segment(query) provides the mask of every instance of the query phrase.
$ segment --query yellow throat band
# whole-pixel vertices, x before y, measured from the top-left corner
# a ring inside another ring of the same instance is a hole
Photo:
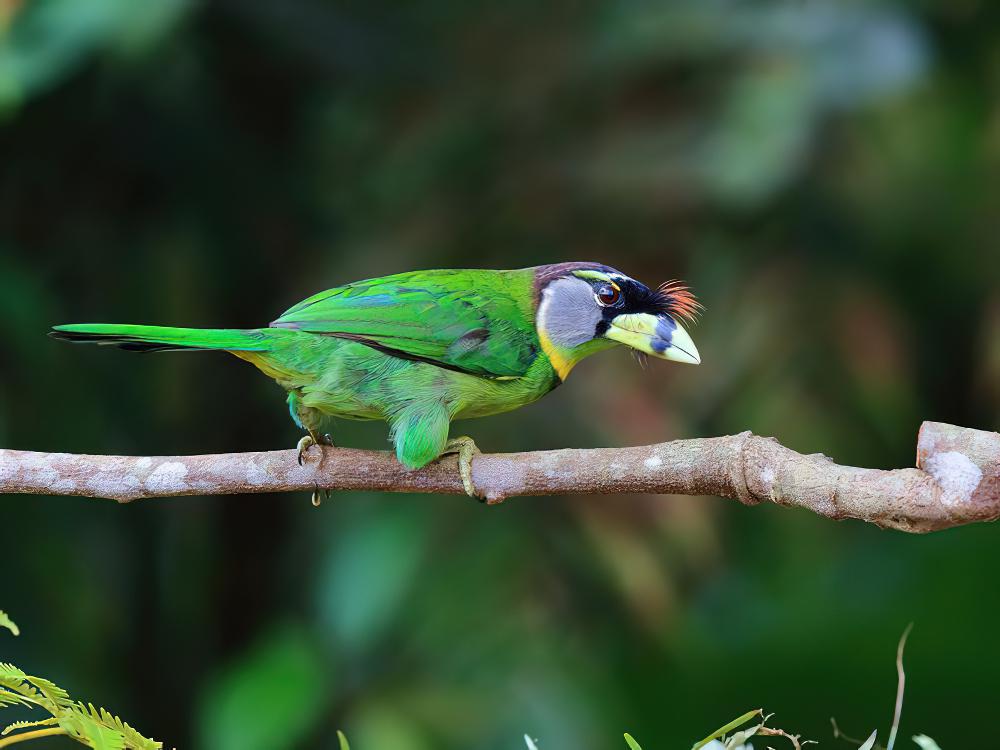
[[[542,328],[538,327],[537,331],[542,350],[548,358],[552,366],[562,381],[565,381],[569,373],[575,364],[570,358],[561,353]]]

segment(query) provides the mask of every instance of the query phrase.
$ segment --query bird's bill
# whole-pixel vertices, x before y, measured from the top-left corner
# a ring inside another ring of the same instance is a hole
[[[689,364],[701,364],[700,355],[692,339],[685,329],[671,316],[664,314],[656,315],[645,313],[619,315],[612,320],[605,337],[657,358]]]

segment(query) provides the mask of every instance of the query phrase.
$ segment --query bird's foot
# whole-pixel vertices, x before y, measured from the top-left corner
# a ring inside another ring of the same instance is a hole
[[[306,454],[310,448],[316,445],[321,445],[334,447],[334,443],[330,434],[319,435],[311,431],[298,441],[297,448],[298,453],[297,460],[301,467],[304,463]]]
[[[307,435],[303,436],[299,441],[297,445],[298,454],[297,459],[299,465],[302,466],[305,460],[305,456],[309,449],[315,445],[320,445],[334,447],[332,437],[328,434],[319,435],[311,431]],[[322,489],[315,487],[311,497],[311,502],[314,507],[319,507],[323,499],[329,499],[330,490]]]
[[[306,435],[299,440],[297,446],[297,462],[301,467],[304,463],[305,454],[315,443],[314,438],[310,435]]]
[[[466,494],[482,502],[483,500],[476,491],[472,478],[472,463],[474,456],[480,452],[474,440],[467,436],[461,436],[448,440],[442,455],[453,453],[458,454],[459,471]]]

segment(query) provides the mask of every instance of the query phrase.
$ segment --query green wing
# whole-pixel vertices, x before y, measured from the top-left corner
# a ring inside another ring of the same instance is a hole
[[[533,271],[529,269],[521,271],[455,270],[417,271],[357,282],[322,292],[289,309],[270,326],[357,340],[396,356],[428,362],[442,367],[486,377],[522,377],[538,353],[538,340],[534,324],[532,295]]]

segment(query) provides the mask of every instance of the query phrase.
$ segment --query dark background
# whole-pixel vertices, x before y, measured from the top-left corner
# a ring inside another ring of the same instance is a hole
[[[987,0],[900,2],[425,2],[0,0],[0,432],[0,447],[99,453],[162,454],[288,448],[298,439],[277,387],[244,363],[220,354],[137,355],[47,340],[50,324],[98,321],[241,327],[260,326],[309,293],[359,278],[430,267],[518,267],[571,259],[604,261],[648,282],[685,278],[708,308],[693,334],[705,360],[699,369],[654,362],[643,372],[623,350],[593,358],[543,402],[507,415],[459,425],[489,451],[623,445],[751,430],[855,466],[911,466],[921,419],[995,430],[1000,422],[1000,6]],[[620,748],[627,729],[648,748],[684,747],[745,710],[763,705],[780,725],[832,746],[830,715],[855,736],[889,725],[895,688],[894,647],[906,623],[913,621],[901,747],[919,730],[952,750],[980,744],[998,700],[998,530],[988,524],[919,537],[772,507],[746,508],[710,497],[523,498],[489,510],[465,498],[342,493],[315,510],[306,495],[168,499],[127,506],[73,498],[3,497],[4,561],[0,603],[23,628],[20,639],[2,638],[0,657],[108,707],[169,746],[249,750],[334,746],[338,726],[359,750],[516,749],[527,731],[543,750]],[[348,446],[384,447],[385,425],[340,422],[334,436]]]

